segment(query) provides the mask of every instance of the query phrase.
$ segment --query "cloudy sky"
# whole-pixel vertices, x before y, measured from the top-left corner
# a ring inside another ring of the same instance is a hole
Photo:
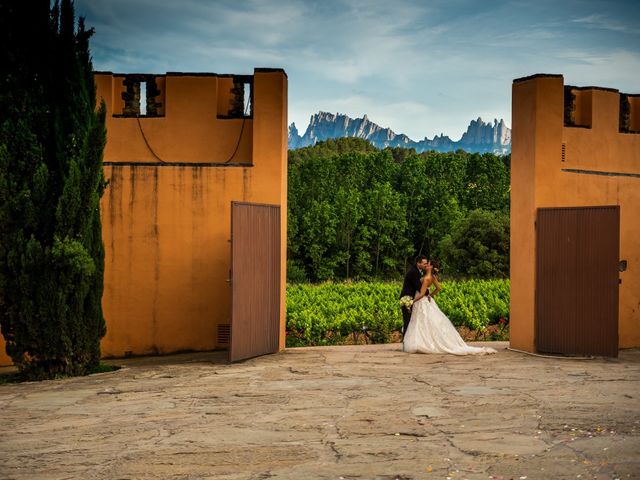
[[[538,73],[562,73],[566,83],[581,86],[594,85],[615,88],[628,93],[640,93],[640,1],[590,0],[423,0],[76,0],[76,9],[96,31],[91,44],[95,69],[124,73],[164,73],[168,71],[186,71],[251,74],[254,67],[284,67],[289,79],[289,122],[295,122],[302,134],[312,114],[320,110],[360,117],[366,113],[371,121],[419,140],[443,132],[458,141],[471,119],[504,118],[510,127],[511,85],[512,79]]]

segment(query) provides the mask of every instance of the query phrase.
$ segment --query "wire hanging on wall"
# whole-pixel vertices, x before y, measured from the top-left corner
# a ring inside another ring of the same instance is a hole
[[[233,152],[229,158],[225,161],[221,163],[228,164],[235,156],[239,148],[244,130],[248,112],[251,105],[251,95],[246,104],[243,116],[241,127],[235,147]],[[145,134],[140,121],[140,116],[136,115],[136,120],[141,134],[145,144],[150,153],[161,163],[169,163],[160,158],[156,153],[151,146]]]
[[[143,139],[148,149],[151,153],[159,162],[163,163],[167,163],[158,156],[155,152],[150,145],[142,128],[139,116],[135,116]]]
[[[239,148],[244,129],[248,111],[251,103],[251,96],[249,96],[249,99],[246,104],[241,127],[237,142],[234,150],[229,159],[222,163],[228,164],[226,163],[228,163],[234,158]]]

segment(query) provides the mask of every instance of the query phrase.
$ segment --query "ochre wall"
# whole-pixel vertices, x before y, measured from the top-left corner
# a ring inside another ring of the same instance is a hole
[[[628,270],[620,273],[619,306],[619,344],[620,348],[640,346],[640,208],[640,133],[619,133],[619,117],[620,99],[618,91],[593,87],[575,90],[577,104],[575,114],[576,121],[589,128],[564,126],[564,83],[561,75],[541,75],[515,81],[513,85],[512,117],[513,123],[511,169],[511,298],[510,343],[513,348],[535,352],[534,335],[535,253],[535,217],[537,208],[612,205],[620,205],[620,258],[628,261]],[[597,301],[598,280],[595,274],[593,281],[594,301]],[[562,160],[562,148],[565,144],[565,161]],[[583,172],[572,172],[564,170],[579,170]]]
[[[10,358],[6,353],[5,347],[6,347],[5,341],[3,336],[2,336],[0,331],[0,366],[7,366],[12,364],[12,362]]]
[[[243,123],[242,119],[217,119],[221,104],[229,104],[231,78],[212,75],[167,74],[169,75],[156,77],[164,83],[164,116],[138,118],[124,118],[108,116],[107,123],[108,140],[105,150],[105,162],[159,162],[144,142],[141,130],[155,153],[161,160],[174,163],[201,163],[224,162],[230,159],[234,151]],[[123,103],[121,98],[123,75],[96,74],[97,95],[105,99],[109,113],[121,113]],[[255,117],[244,121],[244,127],[239,148],[231,163],[252,163],[252,147],[256,146],[253,136],[253,127],[256,121],[274,122],[276,117],[264,118],[277,112],[262,113],[263,118],[259,120]],[[264,92],[268,97],[264,99],[257,97],[257,104],[266,102],[273,92]],[[258,73],[258,76],[273,75],[277,73]],[[265,145],[260,148],[270,147]]]
[[[100,346],[105,357],[217,348],[217,325],[230,323],[231,291],[228,283],[230,264],[230,207],[233,200],[281,205],[281,319],[280,349],[284,348],[285,326],[287,183],[287,76],[282,70],[255,70],[253,78],[253,115],[247,119],[218,119],[217,114],[228,102],[231,81],[229,76],[176,74],[159,77],[164,88],[165,116],[153,118],[119,118],[111,115],[122,110],[122,77],[108,73],[95,75],[98,99],[104,99],[107,107],[107,144],[105,150],[105,176],[110,181],[101,203],[105,257],[105,284],[103,308],[108,330]],[[4,353],[4,341],[0,340],[0,364],[11,363]],[[221,164],[232,157],[242,129],[238,150],[229,165]],[[141,129],[154,153],[165,163],[161,163],[145,144]]]

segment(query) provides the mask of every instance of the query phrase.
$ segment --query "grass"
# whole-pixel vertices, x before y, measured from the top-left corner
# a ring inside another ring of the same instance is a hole
[[[26,378],[19,372],[12,371],[7,373],[0,373],[0,385],[20,383],[28,381],[35,381],[32,379]],[[88,371],[86,375],[90,375],[100,373],[106,373],[118,370],[122,367],[119,366],[111,365],[100,362],[98,365],[92,368]],[[63,378],[69,378],[63,375],[56,377],[56,379]]]
[[[119,366],[106,364],[101,362],[97,365],[97,366],[91,369],[88,373],[88,375],[100,373],[106,373],[118,370],[122,367]]]
[[[13,373],[8,373],[0,374],[0,385],[15,383],[19,383],[23,381],[25,381],[24,380],[18,372],[11,372]]]

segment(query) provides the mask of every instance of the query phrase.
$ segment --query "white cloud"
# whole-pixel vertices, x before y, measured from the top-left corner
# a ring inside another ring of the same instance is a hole
[[[392,2],[385,0],[294,0],[283,3],[278,0],[182,0],[174,3],[151,0],[76,0],[77,10],[97,32],[91,43],[96,69],[119,71],[198,71],[250,73],[256,66],[284,67],[289,76],[289,118],[303,131],[311,114],[323,110],[359,117],[366,113],[372,121],[416,139],[444,132],[456,141],[472,119],[480,116],[486,121],[502,117],[510,125],[511,83],[514,78],[542,72],[565,74],[567,83],[602,85],[637,94],[640,71],[640,42],[629,41],[640,32],[627,8],[617,10],[597,0],[575,4],[540,0],[536,2],[492,0],[480,3],[469,0],[399,0]]]
[[[623,50],[616,50],[605,54],[593,55],[583,51],[569,51],[559,54],[560,58],[566,58],[573,61],[567,64],[565,71],[565,82],[574,85],[593,85],[618,89],[626,93],[640,94],[640,85],[636,79],[640,78],[640,53]]]
[[[631,33],[636,34],[640,33],[638,26],[637,20],[631,24],[619,19],[613,19],[605,15],[597,13],[599,14],[591,14],[583,17],[575,18],[571,20],[574,23],[583,25],[590,28],[602,29],[616,32]]]

